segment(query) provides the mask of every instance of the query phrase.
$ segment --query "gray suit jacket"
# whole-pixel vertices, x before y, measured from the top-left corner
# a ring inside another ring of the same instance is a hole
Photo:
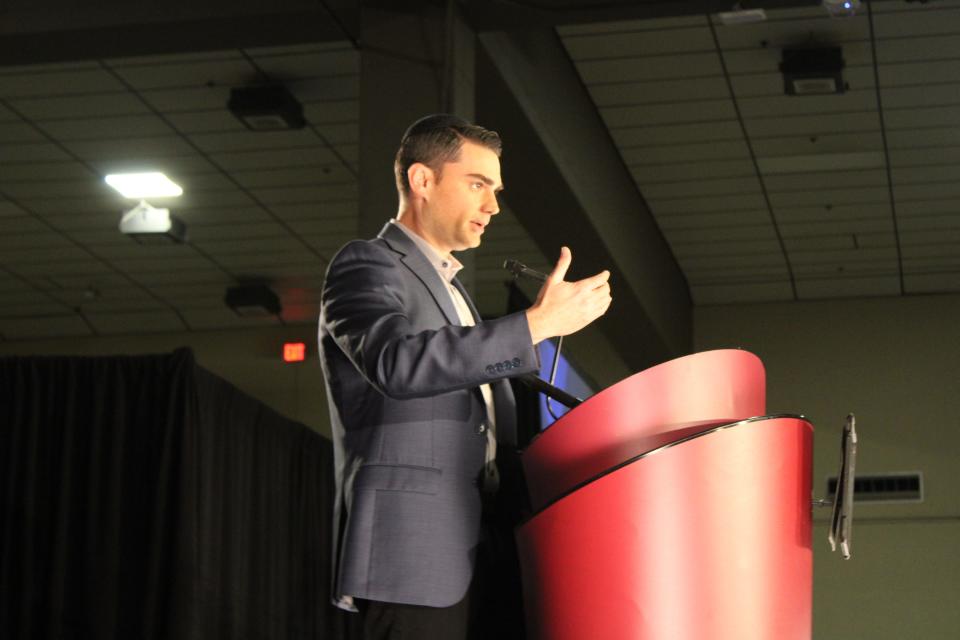
[[[466,293],[455,280],[479,323],[472,327],[461,327],[447,289],[433,266],[404,232],[389,223],[375,240],[349,242],[330,262],[322,295],[319,334],[321,360],[327,388],[335,450],[336,496],[334,518],[334,598],[345,595],[374,600],[440,607],[452,605],[463,598],[472,576],[474,557],[479,534],[481,504],[478,482],[485,463],[485,409],[478,385],[490,382],[494,394],[498,441],[515,445],[515,405],[506,377],[536,371],[537,359],[524,312],[481,323]]]

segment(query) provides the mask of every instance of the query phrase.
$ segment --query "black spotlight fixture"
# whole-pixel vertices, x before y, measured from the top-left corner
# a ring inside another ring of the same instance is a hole
[[[782,60],[780,67],[784,80],[784,90],[787,95],[818,95],[844,93],[846,86],[842,77],[842,70],[845,65],[840,47],[787,49],[782,50]]]
[[[280,85],[266,85],[262,86],[235,88],[231,92],[227,107],[247,128],[253,131],[272,131],[304,128],[306,124],[302,106],[290,92]]]
[[[275,292],[265,284],[246,284],[227,288],[224,301],[239,317],[264,317],[274,315],[279,315],[282,309],[281,303]]]

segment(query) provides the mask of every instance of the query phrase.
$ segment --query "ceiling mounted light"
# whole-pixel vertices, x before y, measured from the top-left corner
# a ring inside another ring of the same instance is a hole
[[[838,17],[853,17],[861,7],[861,0],[823,0],[822,3],[824,7],[831,16]]]
[[[784,79],[784,90],[787,95],[820,95],[838,93],[843,93],[847,88],[842,76],[842,70],[845,65],[840,47],[829,47],[827,48],[797,49],[784,49],[782,53],[782,61],[779,67]]]
[[[767,17],[764,9],[746,9],[735,8],[734,10],[726,12],[719,12],[717,16],[720,22],[724,25],[728,26],[740,24],[749,24],[766,21]]]
[[[282,309],[281,303],[275,292],[265,284],[247,284],[227,288],[224,301],[239,317],[262,317],[280,314]]]
[[[232,90],[227,106],[233,115],[252,131],[272,131],[304,128],[306,124],[302,105],[283,86],[277,85],[236,88]]]
[[[105,182],[126,198],[139,198],[174,197],[182,195],[183,189],[164,174],[160,172],[145,172],[142,173],[110,174],[105,177]]]
[[[142,244],[157,244],[180,243],[186,242],[186,225],[170,213],[169,209],[161,209],[153,207],[145,201],[141,201],[138,205],[123,214],[119,226],[121,232]]]

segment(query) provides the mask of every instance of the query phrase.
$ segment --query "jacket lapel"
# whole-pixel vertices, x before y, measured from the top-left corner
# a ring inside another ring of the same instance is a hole
[[[401,261],[424,285],[450,324],[460,325],[459,319],[448,291],[440,276],[420,250],[406,235],[403,231],[395,227],[394,223],[387,223],[378,236],[384,240],[394,250],[401,254]]]

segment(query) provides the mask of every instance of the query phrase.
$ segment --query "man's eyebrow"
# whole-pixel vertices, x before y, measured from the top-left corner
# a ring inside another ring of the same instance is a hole
[[[494,186],[495,182],[490,178],[482,174],[476,173],[471,173],[466,175],[480,180],[489,186]],[[495,188],[494,191],[499,192],[504,189],[503,185]]]

